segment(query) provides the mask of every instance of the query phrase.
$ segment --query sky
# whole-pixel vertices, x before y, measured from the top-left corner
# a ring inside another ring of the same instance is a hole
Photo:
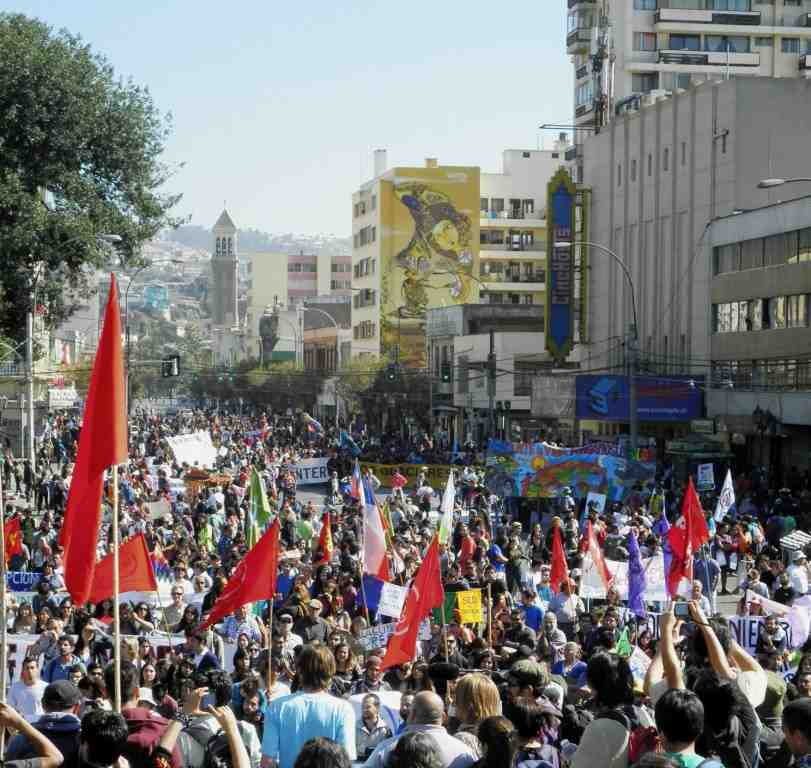
[[[536,130],[543,123],[571,123],[571,66],[565,51],[565,0],[513,0],[509,3],[477,0],[372,0],[236,1],[140,0],[136,4],[93,0],[18,0],[13,7],[0,0],[0,9],[27,14],[77,34],[106,57],[119,74],[149,88],[159,109],[172,114],[173,131],[164,160],[180,168],[166,190],[184,194],[176,213],[211,228],[225,203],[237,226],[277,233],[330,233],[345,236],[351,233],[351,193],[372,175],[372,151],[387,148],[389,165],[422,165],[425,157],[437,157],[442,164],[477,165],[487,172],[499,172],[502,149],[550,147],[557,133]]]

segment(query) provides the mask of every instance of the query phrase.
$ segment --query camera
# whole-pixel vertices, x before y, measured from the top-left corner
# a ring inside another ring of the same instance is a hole
[[[674,617],[689,620],[691,619],[689,608],[689,603],[681,601],[674,604]]]

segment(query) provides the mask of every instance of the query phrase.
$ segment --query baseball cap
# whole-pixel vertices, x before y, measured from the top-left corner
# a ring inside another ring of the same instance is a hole
[[[542,685],[546,682],[546,676],[544,670],[539,663],[526,659],[521,659],[511,666],[509,673],[509,677],[514,678],[520,685],[538,687]]]
[[[81,702],[82,696],[77,686],[68,680],[60,680],[49,684],[45,689],[42,698],[42,704],[50,709],[57,710],[69,709]]]

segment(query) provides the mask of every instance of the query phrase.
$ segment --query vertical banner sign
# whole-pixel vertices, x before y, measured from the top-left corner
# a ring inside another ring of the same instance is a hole
[[[575,305],[574,300],[574,221],[576,189],[568,172],[562,168],[549,181],[547,196],[547,263],[546,300],[546,347],[549,354],[559,363],[563,363],[573,346]]]

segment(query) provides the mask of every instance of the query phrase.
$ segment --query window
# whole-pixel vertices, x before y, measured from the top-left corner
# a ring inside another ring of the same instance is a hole
[[[617,168],[617,186],[621,188],[622,180],[622,165],[618,163]]]
[[[632,159],[631,164],[630,177],[631,175],[631,181],[636,181],[637,164],[637,160],[636,159]]]
[[[742,242],[740,245],[741,252],[740,265],[739,269],[744,270],[763,267],[763,239],[754,239]]]
[[[683,141],[681,143],[681,165],[684,166],[686,165],[687,143]]]
[[[522,204],[523,212],[525,216],[534,214],[534,199],[523,199]]]
[[[489,211],[488,204],[488,198],[484,197],[480,198],[480,212],[485,214]]]
[[[632,74],[632,91],[635,93],[647,93],[658,88],[659,86],[659,77],[658,73],[647,73],[643,74]]]
[[[805,293],[798,295],[793,295],[786,298],[786,317],[787,327],[806,327],[808,324],[808,297]]]
[[[669,148],[665,148],[663,155],[663,169],[666,173],[669,169]]]
[[[764,328],[777,329],[785,328],[785,297],[774,297],[768,299],[766,304],[767,314],[764,324]]]
[[[669,41],[669,50],[701,51],[701,40],[699,35],[671,34]]]
[[[377,201],[376,199],[376,195],[372,195],[371,200],[371,210],[376,210],[376,205]]]
[[[504,208],[504,198],[492,198],[490,201],[490,211],[497,214],[503,212]]]
[[[633,50],[638,51],[656,51],[657,47],[657,38],[656,33],[644,32],[633,32]]]
[[[705,38],[705,50],[712,52],[746,53],[750,51],[750,38],[742,36],[733,36],[707,35]]]
[[[800,38],[793,38],[783,37],[781,40],[781,49],[783,53],[792,54],[800,54]]]
[[[653,11],[657,10],[657,0],[634,0],[634,9],[644,11]]]
[[[790,263],[790,258],[795,257],[798,251],[797,246],[797,232],[791,232],[770,236],[764,239],[765,243],[764,256],[764,266],[778,266],[783,264]]]
[[[811,261],[811,228],[806,228],[799,231],[798,236],[799,243],[796,261],[799,262],[804,262]]]
[[[755,37],[755,47],[761,47],[759,48],[768,47],[773,47],[773,37]]]
[[[763,326],[763,299],[754,299],[748,301],[748,308],[749,330],[756,331],[762,330]]]
[[[594,85],[592,79],[576,87],[575,92],[575,106],[578,107],[592,104],[594,99]]]
[[[650,177],[652,174],[652,154],[649,153],[647,157],[647,175]]]
[[[738,271],[740,267],[740,244],[734,243],[715,248],[714,261],[714,274],[716,275]]]

